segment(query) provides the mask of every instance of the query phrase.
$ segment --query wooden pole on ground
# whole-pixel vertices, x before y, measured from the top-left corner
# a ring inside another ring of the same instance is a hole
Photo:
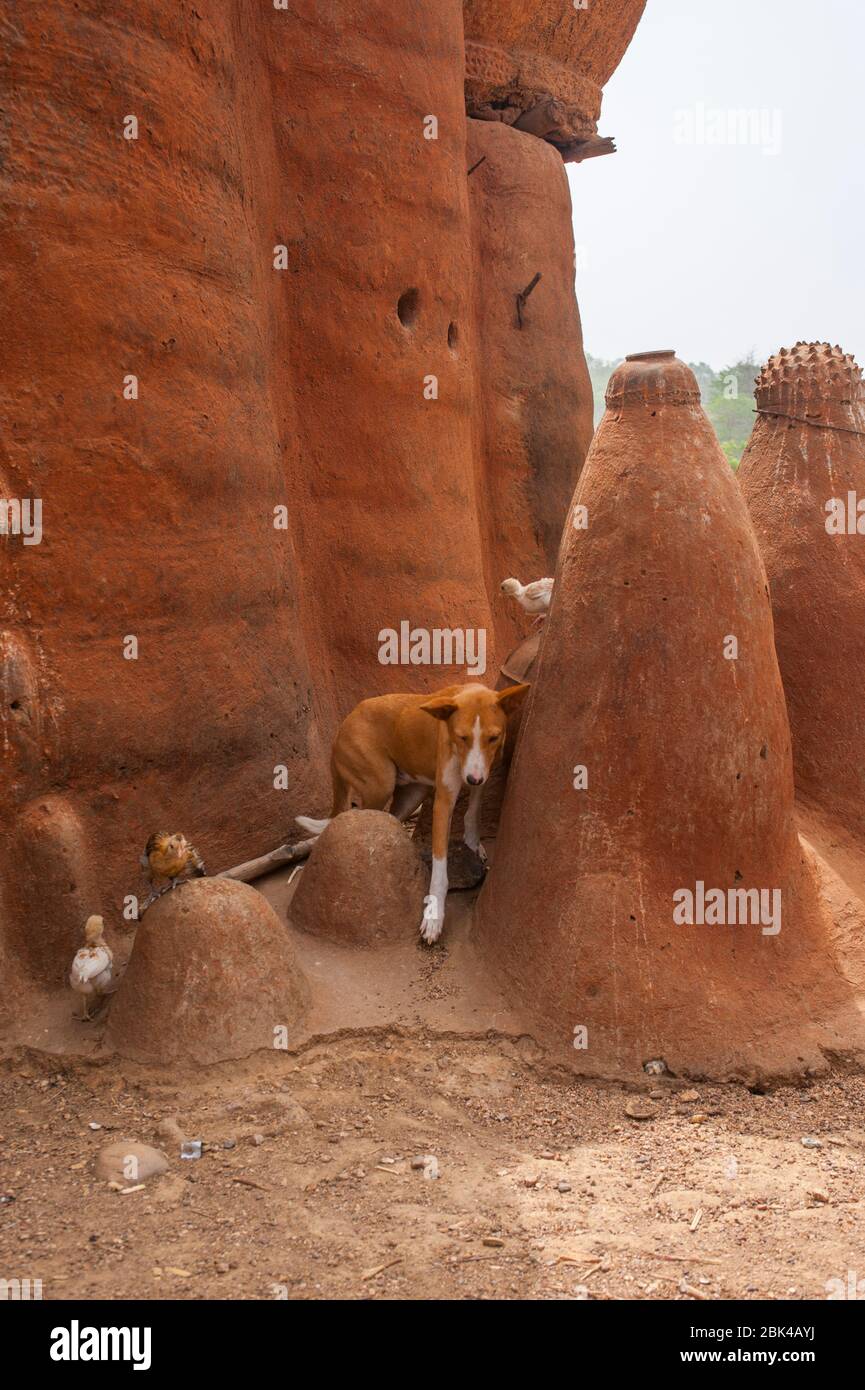
[[[299,862],[307,858],[316,842],[316,837],[293,844],[285,843],[265,855],[220,872],[216,877],[224,877],[245,882],[250,882],[282,866]]]

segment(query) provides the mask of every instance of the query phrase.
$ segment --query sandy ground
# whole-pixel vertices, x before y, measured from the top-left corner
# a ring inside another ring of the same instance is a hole
[[[376,1030],[215,1069],[190,1081],[82,1058],[59,1060],[26,1048],[5,1057],[0,1078],[0,1277],[42,1279],[44,1298],[411,1299],[776,1299],[825,1298],[827,1279],[865,1278],[865,1079],[846,1074],[762,1095],[731,1087],[652,1081],[655,1115],[642,1121],[625,1114],[636,1093],[571,1078],[533,1058],[530,1040],[462,1039]],[[158,1123],[172,1117],[205,1147],[199,1161],[185,1161],[169,1143],[170,1170],[138,1190],[123,1193],[94,1178],[93,1163],[100,1146],[119,1139],[153,1142]]]
[[[468,944],[472,892],[449,896],[447,938],[431,953],[411,940],[373,952],[356,952],[292,932],[296,950],[315,995],[306,1035],[291,1052],[272,1052],[185,1075],[117,1060],[102,1049],[104,1022],[76,1024],[68,991],[23,1015],[27,1029],[0,1051],[0,1279],[41,1279],[44,1298],[258,1299],[826,1299],[829,1280],[865,1299],[865,1074],[847,1070],[761,1095],[737,1086],[643,1077],[641,1090],[576,1078],[539,1049],[479,974]],[[94,1161],[102,1146],[122,1139],[163,1146],[171,1165],[166,1174],[123,1192],[94,1176]],[[865,855],[843,833],[805,812],[802,829],[856,896],[865,897]],[[290,930],[290,873],[262,881],[263,890]],[[159,1130],[169,1119],[203,1145],[201,1159],[188,1161]]]

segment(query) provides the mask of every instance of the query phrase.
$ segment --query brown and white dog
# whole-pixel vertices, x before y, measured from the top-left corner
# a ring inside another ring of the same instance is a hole
[[[477,683],[450,686],[430,696],[393,694],[363,700],[344,720],[335,737],[331,758],[333,794],[331,817],[321,820],[297,816],[297,823],[317,837],[335,816],[357,804],[364,809],[387,810],[402,821],[412,814],[434,786],[432,875],[420,932],[423,940],[432,945],[442,932],[448,883],[447,854],[452,813],[463,785],[471,788],[464,824],[464,843],[485,859],[479,836],[479,814],[483,787],[506,740],[508,714],[514,711],[530,687],[522,683],[497,692]]]

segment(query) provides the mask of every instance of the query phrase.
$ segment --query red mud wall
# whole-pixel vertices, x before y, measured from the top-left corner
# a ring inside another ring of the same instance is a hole
[[[289,761],[299,799],[316,795],[324,760],[312,709],[313,682],[297,615],[297,570],[290,533],[273,529],[273,507],[289,500],[282,453],[287,384],[275,378],[274,275],[269,269],[271,233],[255,217],[253,138],[239,106],[237,7],[176,6],[145,0],[123,12],[92,0],[75,6],[8,6],[6,31],[12,83],[5,287],[13,331],[4,368],[3,494],[43,499],[45,536],[38,547],[7,541],[11,580],[4,588],[9,705],[18,700],[3,744],[3,876],[18,906],[11,931],[41,978],[58,977],[88,911],[115,917],[121,893],[137,887],[142,837],[160,823],[186,828],[215,867],[260,844],[289,820],[275,805],[272,766]],[[127,114],[139,118],[139,139],[122,137]],[[138,377],[138,399],[123,399],[126,374]],[[124,638],[137,639],[137,659],[124,658]]]
[[[591,406],[570,269],[570,213],[560,156],[536,137],[493,128],[472,134],[489,164],[469,194],[461,0],[398,6],[387,0],[290,0],[286,10],[252,0],[196,7],[187,0],[142,0],[120,12],[104,0],[49,7],[0,1],[8,91],[3,277],[10,329],[3,351],[0,496],[43,500],[42,544],[0,540],[0,757],[0,941],[41,985],[61,983],[84,917],[100,910],[117,927],[125,894],[143,888],[137,859],[149,832],[162,826],[190,834],[213,870],[263,851],[284,838],[296,813],[327,808],[327,749],[336,722],[358,698],[395,687],[436,687],[462,670],[381,665],[378,632],[400,626],[487,629],[490,682],[515,630],[497,592],[505,571],[533,579],[551,553],[584,448]],[[507,325],[516,294],[537,268],[544,273],[522,334]],[[542,200],[556,208],[546,247],[533,226]],[[287,789],[274,789],[274,769],[286,765]],[[509,187],[508,156],[520,177]]]
[[[646,0],[591,0],[580,6],[570,0],[472,0],[463,0],[466,38],[487,42],[494,41],[511,51],[541,53],[549,65],[560,64],[570,70],[578,69],[580,75],[600,86],[604,85],[618,65],[632,37],[645,7]]]
[[[469,180],[472,211],[477,332],[479,452],[482,472],[484,543],[490,591],[495,594],[497,629],[506,638],[505,654],[526,631],[525,614],[498,591],[501,580],[515,573],[522,581],[554,574],[562,526],[593,432],[592,389],[582,347],[582,334],[574,287],[574,245],[569,188],[562,159],[551,146],[504,124],[469,120],[469,166],[478,165]],[[541,277],[518,317],[516,298],[539,272]]]
[[[296,392],[298,440],[287,456],[309,613],[327,657],[321,662],[341,715],[369,693],[406,687],[406,668],[380,665],[378,633],[408,620],[415,627],[489,628],[490,622],[478,537],[472,461],[471,260],[466,169],[461,0],[419,6],[367,0],[349,7],[298,0],[288,17],[261,13],[257,54],[266,53],[271,80],[272,164],[280,192],[273,211],[278,240],[289,244],[291,268],[276,290],[284,337],[284,365]],[[411,680],[442,684],[441,672],[410,669]],[[437,122],[437,139],[424,138],[427,115]]]

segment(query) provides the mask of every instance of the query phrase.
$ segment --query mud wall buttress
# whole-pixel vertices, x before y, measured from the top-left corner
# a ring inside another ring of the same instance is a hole
[[[469,164],[477,166],[469,181],[473,232],[479,428],[479,466],[486,503],[483,548],[503,646],[510,648],[526,626],[518,609],[498,593],[501,580],[514,573],[524,581],[554,573],[564,520],[593,432],[592,387],[583,351],[581,326],[574,284],[574,244],[569,186],[561,157],[551,145],[503,124],[469,120]],[[542,276],[519,311],[516,299],[538,273]]]

